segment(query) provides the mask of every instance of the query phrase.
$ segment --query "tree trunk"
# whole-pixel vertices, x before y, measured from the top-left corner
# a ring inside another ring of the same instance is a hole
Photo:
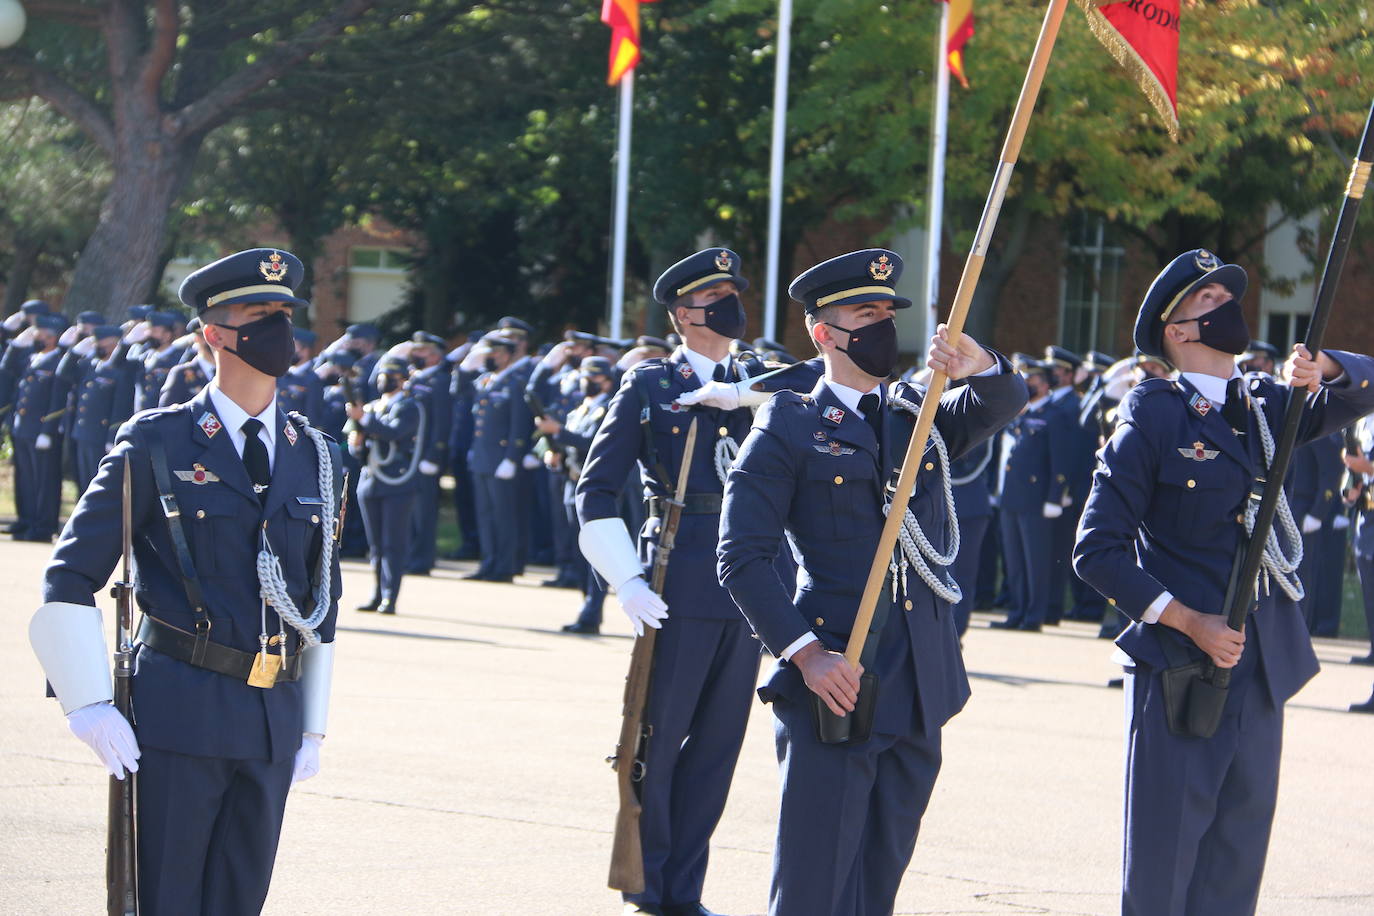
[[[0,316],[7,316],[16,312],[26,299],[32,276],[42,249],[42,241],[21,235],[15,246],[11,268],[6,279],[4,302],[0,307]]]
[[[148,290],[155,288],[167,227],[169,211],[189,177],[202,137],[177,142],[161,136],[157,118],[134,137],[121,136],[112,183],[103,202],[97,227],[80,255],[63,308],[70,314],[89,309],[113,315],[142,301]]]

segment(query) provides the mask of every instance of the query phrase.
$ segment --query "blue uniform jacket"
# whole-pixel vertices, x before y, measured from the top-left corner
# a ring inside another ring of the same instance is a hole
[[[136,388],[135,412],[157,406],[164,385],[171,371],[180,363],[185,351],[175,346],[170,346],[162,351],[149,350],[141,354],[141,373]]]
[[[63,348],[55,348],[45,353],[30,352],[26,368],[19,377],[13,410],[12,435],[20,439],[36,439],[41,433],[53,437],[59,435],[61,427],[61,416],[46,420],[42,419],[65,406],[68,386],[59,382],[56,371],[64,354]]]
[[[1371,491],[1371,478],[1360,474],[1359,479],[1363,485],[1355,503],[1356,513],[1353,546],[1358,557],[1367,558],[1374,556],[1374,495]],[[1360,454],[1367,458],[1374,458],[1374,433],[1367,422],[1360,425],[1359,433],[1359,444]]]
[[[503,460],[508,459],[519,465],[528,449],[534,422],[524,398],[526,380],[518,364],[498,373],[484,373],[474,383],[473,431],[468,453],[469,468],[473,473],[493,474]]]
[[[74,441],[104,444],[113,442],[115,432],[124,421],[128,419],[132,400],[132,379],[123,360],[121,351],[117,350],[111,357],[103,360],[94,354],[84,357],[69,351],[60,362],[57,373],[73,387],[72,409],[75,413],[70,429]]]
[[[302,413],[313,423],[317,423],[323,408],[324,382],[315,372],[312,363],[308,361],[302,365],[293,366],[277,381],[277,402],[279,409],[286,412],[295,411]]]
[[[1341,478],[1345,469],[1342,457],[1344,449],[1342,436],[1337,432],[1313,441],[1294,451],[1291,477],[1290,506],[1295,520],[1301,529],[1305,515],[1311,515],[1328,527],[1342,508],[1342,496],[1339,490]]]
[[[957,513],[961,519],[990,516],[992,512],[991,499],[992,475],[996,466],[997,437],[993,435],[962,457],[952,460],[950,470]],[[981,545],[969,544],[966,549],[977,550]]]
[[[620,518],[618,497],[638,460],[644,499],[669,496],[675,491],[689,426],[694,418],[700,421],[687,487],[688,496],[719,497],[724,490],[716,468],[715,444],[726,436],[741,444],[750,429],[753,414],[746,407],[732,411],[684,407],[674,403],[678,397],[703,385],[680,348],[668,358],[642,361],[626,373],[595,436],[575,492],[580,523],[603,518]],[[663,592],[671,615],[693,618],[739,620],[739,611],[716,577],[716,546],[719,530],[719,512],[683,513]],[[647,566],[659,533],[660,519],[649,516],[639,533],[640,560]]]
[[[369,441],[367,447],[371,451],[379,448],[379,443],[389,451],[386,462],[380,466],[381,472],[392,478],[405,478],[396,483],[388,483],[378,478],[370,466],[370,461],[365,461],[359,480],[358,493],[360,497],[395,495],[412,491],[418,486],[421,476],[417,471],[405,477],[410,468],[417,445],[416,439],[422,414],[419,404],[408,394],[404,393],[384,407],[379,400],[367,405],[359,426]]]
[[[776,656],[809,631],[828,647],[840,651],[847,643],[884,521],[884,488],[896,481],[915,422],[915,414],[886,409],[882,454],[869,424],[845,407],[823,378],[808,396],[786,391],[775,396],[760,410],[727,483],[718,550],[718,574],[768,650]],[[908,635],[923,723],[931,733],[962,708],[970,692],[951,612],[911,570],[906,601],[891,608]],[[1024,383],[999,356],[1001,374],[976,378],[943,394],[935,423],[952,457],[961,456],[1003,427],[1024,405],[1027,395]],[[933,447],[928,447],[909,506],[923,529],[941,551],[948,524],[940,469]],[[759,692],[766,701],[779,694],[798,703],[810,694],[796,666],[780,660]],[[774,571],[774,560],[785,532],[800,563],[795,594],[787,594]],[[899,381],[889,390],[919,405],[925,391]],[[902,631],[890,616],[884,638]],[[893,672],[876,671],[881,680],[897,685]],[[884,730],[884,704],[880,702],[876,730]]]
[[[423,458],[434,463],[441,469],[447,467],[453,415],[452,392],[452,364],[441,359],[436,365],[419,370],[410,378],[409,391],[426,412],[426,437]]]
[[[479,373],[462,370],[455,364],[451,372],[450,398],[452,406],[452,416],[449,439],[449,458],[452,463],[451,468],[455,473],[466,473],[460,463],[465,467],[475,428],[475,406],[476,396],[475,381]]]
[[[1118,646],[1136,661],[1155,669],[1169,666],[1159,639],[1171,639],[1194,659],[1202,654],[1185,635],[1167,626],[1139,623],[1142,614],[1165,589],[1186,606],[1205,613],[1224,613],[1223,604],[1234,557],[1242,545],[1240,516],[1254,477],[1262,468],[1262,453],[1257,429],[1240,442],[1221,413],[1186,380],[1148,379],[1132,390],[1119,408],[1117,429],[1103,450],[1077,536],[1073,564],[1079,576],[1135,621],[1118,639]],[[1291,602],[1270,596],[1261,600],[1249,638],[1263,645],[1264,673],[1274,700],[1281,703],[1296,692],[1318,669],[1303,620]],[[1374,409],[1374,361],[1366,356],[1327,350],[1346,371],[1346,378],[1309,396],[1298,442],[1307,442],[1338,430]],[[1287,389],[1254,372],[1246,380],[1253,405],[1261,407],[1277,441]]]
[[[254,494],[246,468],[210,405],[206,391],[187,404],[142,413],[121,427],[115,444],[65,526],[44,576],[44,600],[92,605],[120,559],[123,464],[128,460],[132,469],[136,601],[141,610],[187,632],[194,630],[194,618],[176,560],[168,523],[159,504],[142,427],[156,428],[166,450],[173,489],[210,620],[212,641],[256,654],[261,629],[259,587],[255,564],[263,522],[295,605],[308,617],[314,606],[312,589],[325,533],[321,528],[321,500],[314,443],[298,426],[293,436],[284,432],[288,419],[278,414],[273,472],[265,504]],[[139,648],[133,689],[136,726],[140,744],[183,754],[234,759],[287,759],[301,746],[303,708],[299,682],[281,682],[267,690]],[[318,630],[322,642],[332,642],[341,580],[336,553],[333,564],[330,612]],[[198,469],[207,472],[202,483],[179,479],[178,470],[190,478]],[[298,650],[298,636],[288,627],[288,652]],[[268,609],[268,634],[278,633],[277,617]]]
[[[1014,419],[1009,428],[1014,442],[1003,459],[1005,467],[1000,507],[1004,511],[1040,515],[1046,502],[1059,502],[1066,488],[1067,473],[1062,470],[1064,462],[1071,451],[1067,446],[1071,435],[1067,421],[1067,413],[1057,409],[1051,402],[1047,401],[1027,410]]]
[[[160,408],[188,402],[201,392],[212,379],[201,366],[198,360],[193,357],[190,361],[178,365],[169,372],[159,395],[158,402]],[[281,406],[280,397],[277,403]]]

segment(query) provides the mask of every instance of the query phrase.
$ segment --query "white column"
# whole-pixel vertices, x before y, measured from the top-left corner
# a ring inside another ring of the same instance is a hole
[[[777,309],[779,296],[778,281],[780,253],[781,215],[783,196],[783,175],[786,135],[786,114],[790,59],[790,32],[792,13],[792,0],[779,0],[778,27],[776,53],[770,178],[769,221],[765,275],[764,322],[763,336],[777,341]]]
[[[620,99],[614,220],[611,289],[611,306],[608,333],[610,337],[621,338],[624,314],[625,262],[627,234],[629,170],[631,138],[634,72],[630,70],[624,74],[619,83]]]
[[[936,57],[934,70],[936,77],[929,174],[926,264],[926,300],[928,319],[927,338],[933,335],[938,322],[939,283],[944,180],[947,137],[949,86],[949,73],[946,49],[949,20],[949,2],[940,2],[941,15],[936,37]]]

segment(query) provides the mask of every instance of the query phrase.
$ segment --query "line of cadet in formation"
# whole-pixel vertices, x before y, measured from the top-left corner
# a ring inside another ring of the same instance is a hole
[[[591,440],[625,371],[646,359],[667,356],[679,343],[674,335],[621,341],[569,330],[562,341],[532,352],[531,324],[508,316],[453,350],[443,338],[422,331],[384,352],[377,327],[357,323],[315,355],[316,333],[296,329],[297,363],[279,382],[279,406],[300,412],[350,447],[352,490],[364,474],[374,479],[362,511],[349,515],[343,555],[370,556],[376,573],[376,593],[358,609],[394,614],[404,573],[428,574],[435,562],[441,474],[451,474],[462,545],[450,558],[480,560],[472,579],[508,583],[531,563],[555,566],[558,574],[544,585],[582,589],[586,601],[567,633],[599,633],[604,589],[579,552],[573,491]],[[961,551],[952,572],[965,597],[955,608],[961,634],[973,608],[1006,607],[1009,615],[995,627],[1033,632],[1064,619],[1101,622],[1100,637],[1115,638],[1126,620],[1073,573],[1068,562],[1099,446],[1113,428],[1114,406],[1138,380],[1171,372],[1161,360],[1141,356],[1119,361],[1094,350],[1084,357],[1050,345],[1043,360],[1017,353],[1012,361],[1031,387],[1031,403],[1006,430],[954,464],[955,496],[966,543],[983,549]],[[0,341],[0,416],[13,444],[16,520],[9,528],[15,539],[48,542],[58,530],[62,478],[84,490],[122,422],[140,410],[188,401],[212,379],[215,367],[194,319],[137,304],[117,326],[96,312],[82,312],[73,325],[42,300],[32,300],[3,322]],[[1364,487],[1374,447],[1374,428],[1365,423],[1298,450],[1287,488],[1304,536],[1304,613],[1313,636],[1337,636],[1350,531],[1370,629],[1374,633],[1374,495]],[[1257,340],[1239,361],[1243,370],[1277,371],[1277,349]],[[769,364],[797,362],[780,344],[762,338],[734,349],[752,349]],[[633,532],[644,522],[644,509],[630,485],[622,498],[621,513]]]

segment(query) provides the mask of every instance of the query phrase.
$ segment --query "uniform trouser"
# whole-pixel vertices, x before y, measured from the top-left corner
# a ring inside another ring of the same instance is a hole
[[[550,528],[552,541],[553,558],[558,579],[582,581],[582,564],[578,564],[580,553],[576,544],[576,535],[570,523],[567,507],[564,500],[567,475],[561,471],[547,470],[546,475],[548,483]]]
[[[144,746],[139,763],[137,828],[140,913],[144,916],[245,916],[260,913],[268,891],[293,767],[292,754],[277,762],[189,756]]]
[[[453,474],[455,482],[454,501],[461,537],[461,549],[476,554],[480,554],[480,537],[479,524],[476,510],[474,476],[468,467],[465,448],[459,450],[453,462]]]
[[[515,575],[517,568],[518,528],[520,524],[517,511],[519,505],[518,492],[519,475],[509,480],[501,480],[493,474],[473,473],[475,501],[480,534],[481,558],[478,572],[488,576],[503,577]]]
[[[413,538],[409,556],[408,571],[427,572],[434,566],[436,555],[437,522],[440,487],[438,475],[427,475],[418,472],[417,498],[413,515]]]
[[[1059,518],[1047,521],[1048,532],[1052,540],[1047,585],[1046,622],[1057,623],[1065,614],[1065,592],[1071,579],[1075,578],[1071,569],[1071,559],[1077,522],[1076,507],[1070,505]]]
[[[580,523],[577,515],[574,496],[575,484],[564,477],[563,505],[572,544],[573,556],[570,563],[570,576],[581,584],[584,601],[576,623],[585,626],[600,626],[603,621],[603,607],[607,591],[604,583],[586,561],[577,545]]]
[[[535,478],[542,473],[542,467],[533,471],[525,470],[517,461],[517,471],[513,483],[515,488],[516,510],[512,517],[515,521],[516,533],[515,559],[512,574],[523,574],[533,549],[537,553],[538,546],[533,546],[536,525],[542,528],[543,520],[538,518],[538,507],[541,501],[541,483]]]
[[[1038,512],[1014,512],[1004,511],[1001,516],[1002,542],[1011,602],[1008,621],[1019,624],[1034,625],[1045,623],[1048,601],[1048,574],[1051,558],[1051,534],[1048,521]]]
[[[885,916],[892,913],[901,879],[912,857],[919,827],[942,763],[940,731],[931,738],[919,732],[902,736],[878,734],[857,745],[821,745],[815,737],[812,707],[781,698],[774,701],[776,747],[782,779],[781,807],[775,848],[769,913],[773,916]]]
[[[1318,533],[1320,546],[1315,574],[1316,599],[1312,607],[1311,631],[1315,636],[1336,637],[1340,629],[1343,594],[1343,581],[1346,564],[1348,528],[1340,529],[1328,526]]]
[[[105,443],[100,441],[75,440],[74,445],[74,453],[76,473],[75,483],[79,494],[83,493],[94,478],[101,460],[106,452]]]
[[[1126,783],[1123,916],[1241,916],[1255,912],[1276,802],[1284,714],[1255,675],[1257,644],[1252,637],[1233,676],[1227,704],[1219,729],[1211,739],[1181,738],[1169,734],[1163,711],[1160,673],[1143,667],[1127,678]]]
[[[1356,565],[1361,585],[1367,627],[1367,631],[1374,639],[1374,556],[1363,556],[1356,553]],[[1374,655],[1374,642],[1371,642],[1371,654]]]
[[[653,730],[642,787],[641,842],[645,874],[645,892],[624,898],[637,903],[677,905],[700,901],[707,864],[710,838],[723,811],[746,728],[759,661],[759,647],[742,615],[737,621],[672,616],[658,633],[647,717]]]
[[[38,454],[33,439],[11,436],[14,471],[14,498],[17,518],[16,527],[16,535],[27,536],[35,530],[36,510],[38,491]]]
[[[961,636],[966,632],[975,602],[975,596],[982,557],[982,547],[991,516],[983,515],[959,519],[961,548],[949,571],[962,592],[962,600],[952,608],[957,631]]]
[[[413,489],[398,494],[380,495],[373,494],[360,499],[363,518],[370,546],[370,557],[376,579],[377,597],[395,603],[403,575],[407,569],[412,531],[412,513],[417,493]]]
[[[1002,560],[1001,512],[994,506],[981,549],[982,554],[978,570],[975,605],[979,607],[991,607],[998,603],[999,597],[1006,592],[1004,564]],[[1003,581],[999,582],[999,572]]]
[[[345,555],[360,556],[369,553],[368,540],[359,505],[357,490],[361,468],[361,464],[344,449],[344,462],[348,475],[348,509],[346,509],[344,529],[339,550]]]

